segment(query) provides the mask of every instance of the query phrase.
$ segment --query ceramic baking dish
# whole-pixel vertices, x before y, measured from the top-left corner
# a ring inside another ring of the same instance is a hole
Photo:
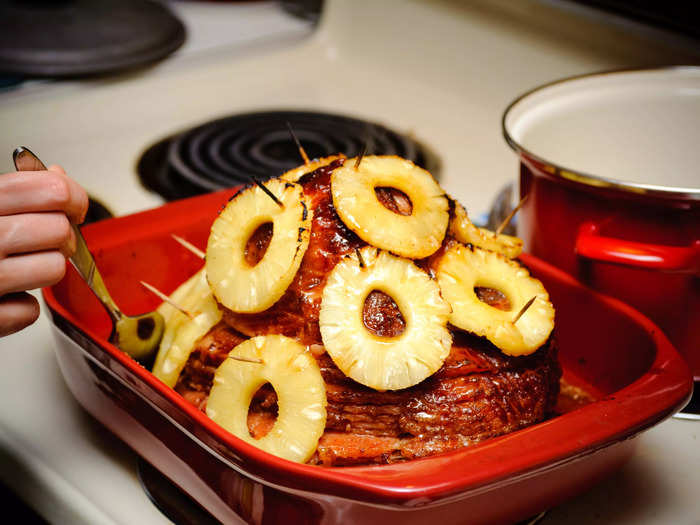
[[[450,453],[404,463],[383,466],[326,468],[297,464],[269,455],[227,433],[141,366],[109,343],[110,319],[71,267],[62,282],[43,291],[51,318],[58,362],[69,388],[84,408],[216,517],[227,523],[303,524],[378,523],[424,524],[507,523],[533,515],[588,487],[619,466],[633,451],[637,434],[668,417],[686,402],[692,389],[689,370],[660,330],[638,312],[618,301],[589,290],[564,273],[525,254],[521,259],[544,283],[557,310],[556,329],[565,379],[588,390],[597,401],[526,429]],[[203,264],[199,259],[179,246],[170,236],[173,232],[203,248],[213,217],[234,192],[230,190],[172,203],[157,209],[88,226],[82,229],[116,302],[128,313],[139,313],[155,308],[158,301],[139,285],[143,279],[168,293]]]

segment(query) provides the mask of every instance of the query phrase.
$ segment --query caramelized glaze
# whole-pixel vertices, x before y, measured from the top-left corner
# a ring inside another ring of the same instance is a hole
[[[508,311],[511,309],[511,304],[507,297],[500,291],[492,288],[484,287],[475,287],[474,290],[479,300],[493,307],[501,310]]]
[[[395,213],[405,216],[411,215],[413,210],[413,206],[409,197],[404,193],[396,188],[386,187],[377,187],[375,190],[375,194],[380,203],[385,207]]]
[[[269,246],[273,235],[273,222],[268,222],[261,225],[256,229],[248,240],[245,247],[244,258],[247,264],[252,267],[257,265],[263,257]]]
[[[374,290],[366,298],[363,309],[363,322],[368,331],[379,337],[385,337],[389,338],[398,336],[404,332],[406,325],[405,320],[399,308],[395,302],[390,296],[383,292],[378,290]]]

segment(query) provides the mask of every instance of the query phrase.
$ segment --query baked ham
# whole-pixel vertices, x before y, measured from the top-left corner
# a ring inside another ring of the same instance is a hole
[[[341,163],[340,159],[305,176],[300,180],[314,213],[309,247],[294,280],[281,299],[266,311],[255,314],[240,314],[224,309],[223,320],[197,343],[174,389],[204,412],[215,371],[233,347],[253,335],[284,334],[308,345],[318,362],[326,385],[327,417],[325,432],[310,463],[333,466],[396,462],[448,451],[511,432],[543,420],[553,411],[558,394],[561,371],[556,358],[556,346],[553,338],[531,355],[516,357],[506,356],[485,339],[453,329],[453,347],[440,370],[418,385],[403,390],[380,392],[366,387],[346,377],[335,365],[323,348],[318,323],[321,295],[327,275],[343,255],[363,246],[363,242],[340,221],[333,208],[330,190],[330,173]],[[366,328],[381,336],[393,336],[402,331],[405,322],[393,300],[380,292],[373,292],[365,303],[364,318]],[[248,426],[253,437],[264,436],[274,423],[277,413],[276,393],[266,384],[255,395],[249,411]],[[376,195],[389,209],[406,210],[405,195],[382,188]],[[247,254],[252,262],[258,260],[269,242],[269,234],[262,231],[250,241]],[[479,289],[480,300],[505,309],[508,300],[496,290]],[[436,256],[421,264],[429,272]]]

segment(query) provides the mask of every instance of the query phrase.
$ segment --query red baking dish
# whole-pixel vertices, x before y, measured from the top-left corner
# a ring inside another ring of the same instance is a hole
[[[522,255],[523,262],[545,283],[557,310],[557,332],[565,378],[595,395],[596,401],[523,430],[446,454],[394,465],[330,469],[294,463],[274,457],[230,435],[153,376],[149,371],[107,342],[110,329],[109,318],[72,267],[60,283],[43,291],[50,312],[58,362],[69,388],[83,407],[216,517],[226,523],[304,524],[377,523],[423,524],[430,520],[444,525],[461,523],[509,523],[535,514],[590,486],[620,465],[633,451],[637,434],[671,415],[688,400],[691,390],[690,370],[655,324],[625,304],[587,289],[568,275],[530,256]],[[172,232],[204,247],[214,215],[232,194],[232,190],[176,202],[151,211],[89,225],[83,231],[115,300],[129,314],[155,309],[158,301],[138,285],[143,279],[168,293],[203,264],[173,241]]]

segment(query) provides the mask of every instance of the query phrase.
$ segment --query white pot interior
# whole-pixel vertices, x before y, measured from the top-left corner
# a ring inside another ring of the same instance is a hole
[[[531,92],[518,100],[508,109],[504,117],[504,130],[511,143],[558,167],[631,187],[686,193],[700,193],[700,67],[681,67],[652,70],[611,73],[588,76],[552,84]]]

